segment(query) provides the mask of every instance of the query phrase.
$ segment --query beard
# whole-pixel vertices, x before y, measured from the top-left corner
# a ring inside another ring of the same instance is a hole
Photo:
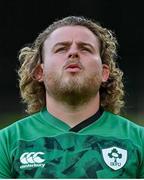
[[[64,72],[60,75],[58,73],[54,72],[45,72],[44,75],[44,82],[47,94],[52,97],[56,100],[58,101],[66,104],[73,107],[77,107],[86,103],[90,101],[90,99],[96,96],[99,91],[102,80],[100,72],[91,72],[87,73],[84,71],[79,73],[73,74],[68,74]]]

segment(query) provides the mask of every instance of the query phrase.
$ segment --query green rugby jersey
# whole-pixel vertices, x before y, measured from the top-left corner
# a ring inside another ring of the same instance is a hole
[[[74,131],[65,123],[53,116],[45,108],[40,112],[35,114],[21,120],[0,131],[0,178],[75,178],[144,178],[144,128],[135,124],[120,116],[104,111],[100,117],[95,121],[76,131]]]

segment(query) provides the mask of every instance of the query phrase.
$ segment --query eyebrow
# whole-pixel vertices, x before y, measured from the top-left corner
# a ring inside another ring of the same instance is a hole
[[[62,42],[57,42],[52,48],[53,51],[57,46],[69,46],[73,43],[72,42],[66,41]]]
[[[58,42],[54,45],[52,49],[54,50],[57,46],[69,46],[73,43],[70,41],[64,41],[62,42]],[[89,46],[91,49],[95,50],[94,45],[92,45],[92,44],[80,41],[76,43],[79,47],[85,46]]]

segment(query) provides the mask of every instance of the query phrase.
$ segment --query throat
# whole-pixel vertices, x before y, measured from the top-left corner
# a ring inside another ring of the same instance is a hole
[[[46,99],[46,103],[48,112],[52,114],[55,117],[59,119],[67,124],[71,127],[73,127],[85,120],[92,116],[93,115],[98,111],[99,107],[99,94],[97,94],[97,96],[91,99],[87,102],[75,105],[73,104],[69,104],[65,102],[57,101],[51,97],[47,95]]]

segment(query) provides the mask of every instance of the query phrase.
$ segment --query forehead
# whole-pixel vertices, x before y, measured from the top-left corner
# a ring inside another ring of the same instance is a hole
[[[46,40],[44,44],[47,45],[52,46],[59,42],[70,41],[74,41],[79,42],[79,41],[87,43],[90,43],[94,45],[99,43],[98,37],[91,31],[87,28],[83,26],[63,26],[65,27],[61,27],[53,31],[50,35]]]

